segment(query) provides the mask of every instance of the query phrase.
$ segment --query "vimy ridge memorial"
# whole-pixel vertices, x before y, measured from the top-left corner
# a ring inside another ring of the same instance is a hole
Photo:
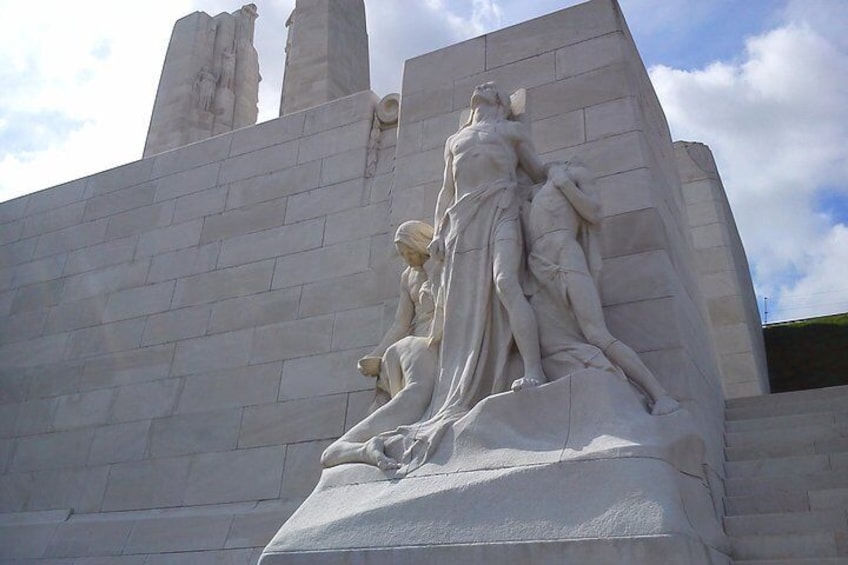
[[[0,562],[59,565],[553,563],[697,564],[839,563],[848,558],[844,420],[848,391],[841,389],[770,395],[762,331],[745,253],[710,148],[698,142],[672,141],[665,116],[616,0],[593,0],[405,61],[401,93],[380,96],[371,91],[364,0],[297,0],[287,26],[285,71],[278,118],[256,125],[259,69],[253,36],[258,10],[253,4],[213,17],[198,11],[177,21],[167,50],[142,160],[0,204],[0,223],[21,227],[0,246]]]

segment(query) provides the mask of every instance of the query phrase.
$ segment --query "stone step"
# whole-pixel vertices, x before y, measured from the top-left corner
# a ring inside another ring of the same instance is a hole
[[[810,559],[796,558],[789,559],[733,559],[733,565],[845,565],[845,557],[814,557]]]
[[[786,416],[797,414],[807,414],[827,412],[845,412],[848,408],[848,398],[841,396],[816,400],[799,400],[795,403],[779,404],[768,404],[734,407],[726,407],[725,412],[726,420],[731,421]]]
[[[848,514],[845,510],[834,509],[806,512],[774,513],[726,516],[724,520],[725,530],[729,536],[762,535],[798,533],[825,532],[840,532],[848,536]]]
[[[848,437],[848,426],[844,427],[840,425],[807,425],[784,429],[772,429],[725,433],[725,446],[734,447],[749,445],[753,446],[766,445],[775,445],[785,443],[796,445],[808,443],[818,440]]]
[[[795,428],[805,426],[829,426],[837,424],[848,424],[848,411],[838,412],[824,412],[804,414],[798,414],[741,420],[725,421],[725,431],[729,433]]]
[[[734,478],[776,476],[791,474],[823,472],[833,470],[833,463],[829,454],[803,456],[748,460],[738,461],[728,461],[725,465],[726,477],[729,479]]]
[[[820,489],[807,492],[799,491],[791,491],[772,492],[765,494],[730,496],[725,498],[724,503],[726,516],[773,513],[805,512],[823,510],[843,510],[848,508],[848,488],[835,488],[833,489]]]
[[[786,457],[841,453],[848,452],[848,437],[832,437],[813,441],[799,441],[795,442],[778,440],[775,444],[754,444],[729,447],[725,448],[726,461],[738,461],[773,458],[782,458]]]
[[[759,406],[776,406],[823,400],[828,400],[841,397],[848,403],[848,385],[837,386],[770,394],[730,399],[726,400],[726,407],[730,409]]]
[[[840,488],[848,488],[848,473],[841,470],[804,474],[792,474],[773,476],[761,476],[730,478],[726,480],[725,487],[727,496],[749,496],[781,492],[805,492],[817,490]]]
[[[840,556],[837,545],[836,534],[832,532],[818,532],[814,533],[768,534],[736,536],[731,538],[732,554],[736,563],[740,560],[803,558],[835,558],[840,557],[844,560],[845,556]]]

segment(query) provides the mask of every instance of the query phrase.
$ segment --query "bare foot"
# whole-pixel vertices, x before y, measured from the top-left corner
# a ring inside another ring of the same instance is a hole
[[[534,388],[544,384],[544,380],[538,378],[534,376],[525,376],[514,381],[511,386],[511,390],[516,392],[525,389]]]
[[[377,437],[373,437],[366,442],[363,446],[363,462],[376,466],[384,471],[397,469],[401,466],[397,461],[385,455],[383,441]]]
[[[679,403],[674,399],[667,395],[662,395],[653,403],[651,414],[654,415],[662,415],[669,414],[678,410],[680,407]]]

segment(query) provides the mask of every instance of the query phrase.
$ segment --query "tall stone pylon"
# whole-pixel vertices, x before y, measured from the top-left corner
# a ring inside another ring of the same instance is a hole
[[[364,0],[297,0],[295,8],[286,24],[288,31],[286,46],[286,59],[280,109],[280,116],[321,104],[355,93],[370,89],[368,42],[364,4]]]
[[[258,87],[260,78],[257,52],[253,46],[254,26],[257,13],[255,4],[248,4],[230,14],[223,12],[213,17],[203,12],[196,12],[178,20],[174,27],[163,67],[144,150],[144,157],[156,154],[236,129],[255,124],[258,112]]]

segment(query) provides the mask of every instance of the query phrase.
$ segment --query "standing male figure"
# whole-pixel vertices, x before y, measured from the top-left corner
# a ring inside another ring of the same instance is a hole
[[[571,311],[586,341],[600,350],[648,395],[655,415],[667,414],[678,409],[678,402],[671,398],[653,374],[632,349],[611,335],[606,326],[596,279],[600,269],[600,253],[587,253],[590,239],[588,232],[592,226],[599,226],[603,218],[600,204],[587,190],[594,181],[587,169],[583,166],[558,164],[549,167],[548,180],[533,199],[527,228],[529,249],[528,267],[538,283],[550,290],[549,295],[559,302],[554,308]]]
[[[523,259],[522,231],[520,227],[517,170],[520,165],[536,183],[545,180],[545,171],[523,124],[513,120],[509,96],[500,92],[492,82],[475,87],[471,100],[472,115],[468,123],[446,140],[444,181],[437,201],[435,219],[436,232],[429,248],[432,257],[443,262],[439,303],[444,309],[444,320],[434,332],[442,331],[440,383],[450,383],[443,409],[458,406],[469,408],[483,397],[506,388],[506,369],[510,337],[514,339],[523,361],[524,376],[512,383],[513,391],[546,382],[542,369],[537,324],[533,310],[524,295],[520,282]]]

